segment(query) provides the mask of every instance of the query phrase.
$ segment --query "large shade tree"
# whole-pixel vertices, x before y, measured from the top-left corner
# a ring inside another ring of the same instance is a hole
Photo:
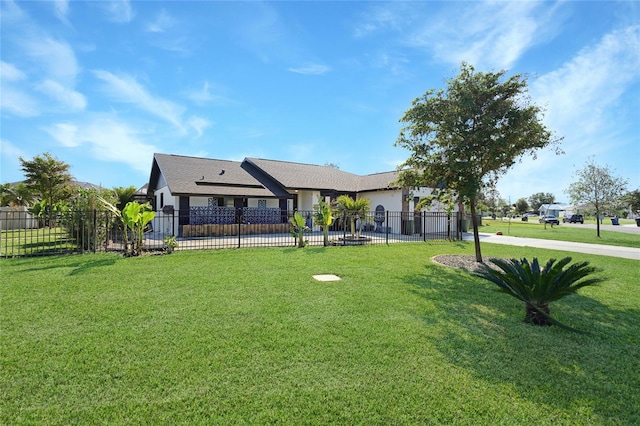
[[[635,190],[631,191],[624,195],[621,200],[625,208],[627,208],[635,215],[640,215],[640,189]]]
[[[516,201],[515,206],[516,211],[520,214],[523,214],[527,212],[529,208],[529,204],[528,204],[526,199],[525,198],[521,198]]]
[[[539,211],[540,207],[544,204],[554,204],[556,201],[554,194],[550,193],[539,192],[531,195],[528,200],[532,211]]]
[[[566,192],[570,197],[574,204],[588,204],[595,210],[596,220],[597,237],[600,237],[600,218],[602,213],[608,208],[613,208],[620,202],[626,190],[627,181],[621,177],[615,176],[608,166],[599,166],[591,157],[586,163],[584,167],[575,174],[577,180],[570,185]]]
[[[472,217],[476,260],[482,263],[476,212],[478,197],[485,186],[494,184],[496,180],[525,155],[537,156],[535,151],[560,142],[542,123],[542,109],[531,102],[527,94],[527,78],[518,74],[506,79],[506,71],[492,72],[476,72],[472,64],[462,63],[459,75],[449,80],[446,89],[428,91],[421,97],[414,100],[411,107],[400,120],[404,125],[395,145],[408,149],[412,155],[400,166],[401,171],[398,181],[402,186],[414,188],[421,187],[434,187],[437,195],[452,191],[469,207]]]
[[[29,188],[44,202],[48,212],[51,214],[53,207],[57,202],[68,200],[74,195],[70,188],[73,178],[69,171],[70,165],[54,157],[49,153],[44,153],[43,155],[34,157],[32,160],[26,160],[21,157],[19,158],[25,177],[25,185]]]

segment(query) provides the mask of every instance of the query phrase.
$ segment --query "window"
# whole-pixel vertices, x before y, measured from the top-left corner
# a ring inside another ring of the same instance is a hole
[[[262,200],[258,200],[258,208],[267,208],[267,200],[265,199],[260,199]]]

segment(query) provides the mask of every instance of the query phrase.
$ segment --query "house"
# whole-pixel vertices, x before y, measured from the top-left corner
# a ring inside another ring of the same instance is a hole
[[[0,207],[0,230],[5,231],[19,229],[33,229],[38,228],[38,221],[28,209],[26,206],[11,207],[7,206],[5,207]]]
[[[156,153],[154,157],[146,196],[151,199],[156,211],[161,212],[154,223],[154,229],[179,235],[185,234],[185,230],[193,226],[207,224],[232,224],[237,220],[238,211],[243,211],[243,221],[254,223],[286,223],[286,211],[312,212],[319,196],[330,202],[344,193],[355,199],[364,198],[371,200],[371,209],[412,213],[413,207],[421,197],[427,196],[432,190],[426,188],[412,193],[394,184],[399,173],[395,171],[361,176],[327,166],[246,157],[242,162]],[[177,221],[170,222],[177,210]]]
[[[548,215],[552,215],[558,218],[562,215],[561,214],[565,212],[566,206],[565,206],[558,204],[542,204],[539,209],[539,215],[541,216]]]

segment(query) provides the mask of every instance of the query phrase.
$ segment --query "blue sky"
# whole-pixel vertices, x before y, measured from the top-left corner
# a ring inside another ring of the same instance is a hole
[[[546,109],[545,124],[560,137],[565,154],[557,157],[552,150],[540,152],[536,161],[526,158],[497,184],[502,197],[512,201],[539,192],[553,192],[559,201],[569,201],[564,191],[589,157],[629,180],[629,189],[640,188],[640,2],[499,2],[217,2],[77,1],[23,2],[1,1],[1,125],[0,182],[23,180],[18,157],[29,159],[48,151],[71,165],[74,178],[106,186],[142,186],[148,179],[154,152],[239,160],[247,156],[316,164],[335,163],[344,171],[363,174],[393,170],[409,153],[393,145],[401,127],[398,120],[411,105],[411,101],[456,75],[462,60],[474,65],[477,70],[528,74],[531,100]]]

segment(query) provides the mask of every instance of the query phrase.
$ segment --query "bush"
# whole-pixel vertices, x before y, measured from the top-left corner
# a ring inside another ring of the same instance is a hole
[[[489,260],[499,269],[484,265],[475,275],[494,283],[499,287],[498,291],[508,294],[524,302],[526,306],[525,321],[534,325],[547,326],[554,324],[566,329],[578,331],[562,324],[550,317],[549,303],[575,293],[581,288],[601,282],[606,278],[599,277],[585,278],[600,270],[590,266],[588,262],[575,263],[565,268],[571,261],[571,257],[566,257],[556,263],[556,259],[550,259],[542,269],[536,257],[531,263],[526,259],[519,260],[515,259],[506,260],[496,259]]]

